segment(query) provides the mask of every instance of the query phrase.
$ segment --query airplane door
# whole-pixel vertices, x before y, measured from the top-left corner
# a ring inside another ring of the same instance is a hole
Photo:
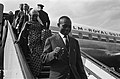
[[[4,8],[3,4],[0,4],[0,79],[3,79],[3,61],[4,57],[3,59],[4,55],[3,49],[4,50],[1,46],[2,44],[2,32],[1,34],[2,30],[2,22],[3,12],[3,8]]]
[[[2,23],[3,11],[3,4],[0,4],[0,32],[1,34]]]

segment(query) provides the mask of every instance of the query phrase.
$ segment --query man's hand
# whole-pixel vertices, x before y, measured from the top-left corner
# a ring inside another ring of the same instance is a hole
[[[60,47],[56,47],[53,52],[58,53],[59,52],[61,48]]]
[[[18,23],[15,29],[18,29],[19,28],[19,24]]]
[[[54,58],[57,59],[57,55],[59,52],[61,48],[60,47],[56,47],[53,51],[49,53],[49,57],[50,61],[54,59]]]

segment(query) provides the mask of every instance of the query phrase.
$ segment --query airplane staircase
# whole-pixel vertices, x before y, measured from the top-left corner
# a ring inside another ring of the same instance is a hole
[[[88,79],[89,79],[89,75],[90,77],[91,75],[95,77],[95,79],[120,79],[120,74],[116,72],[112,69],[100,62],[89,55],[88,56],[85,52],[81,51],[82,52],[82,56],[84,61],[83,60],[85,68],[88,74]]]
[[[14,44],[15,40],[16,40],[15,36],[13,32],[12,25],[11,27],[10,23],[8,23],[8,31],[7,35],[6,42],[4,50],[4,75],[3,79],[34,79],[34,78],[32,74],[28,65],[28,63],[26,63],[26,61],[25,57],[24,57],[21,49],[19,45],[20,44]]]
[[[26,63],[25,57],[24,57],[21,49],[19,45],[20,44],[14,44],[14,42],[16,39],[11,26],[10,23],[8,26],[9,30],[8,28],[8,33],[5,47],[4,58],[4,79],[35,79],[32,74],[29,67],[27,61]],[[86,73],[88,77],[88,79],[120,79],[120,74],[119,74],[113,70],[106,66],[90,56],[85,53],[86,52],[81,51],[82,53],[82,58],[85,68]],[[49,75],[50,67],[49,65],[44,65],[43,69],[42,70],[41,75],[39,79],[49,79]]]

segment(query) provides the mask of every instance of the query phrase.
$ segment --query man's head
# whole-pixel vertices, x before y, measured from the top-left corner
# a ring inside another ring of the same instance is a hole
[[[37,4],[38,9],[41,10],[43,9],[44,5],[42,4]]]
[[[21,10],[23,10],[23,5],[25,4],[19,4],[20,11]]]
[[[26,11],[30,10],[29,9],[29,5],[25,3],[23,6],[23,9]]]
[[[60,32],[61,33],[64,35],[68,35],[71,31],[71,27],[72,23],[69,17],[67,16],[63,16],[59,18],[59,21],[57,25],[58,25]]]

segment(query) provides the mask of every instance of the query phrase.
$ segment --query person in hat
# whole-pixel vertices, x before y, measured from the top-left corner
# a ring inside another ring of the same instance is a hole
[[[41,20],[43,24],[43,28],[41,29],[49,29],[50,23],[50,22],[48,14],[44,11],[43,10],[44,5],[40,4],[37,4],[38,9],[39,17]]]
[[[25,4],[21,3],[23,4],[19,4],[19,10],[16,10],[15,13],[15,17],[14,18],[16,19],[18,15],[19,12],[23,11],[23,5]]]

